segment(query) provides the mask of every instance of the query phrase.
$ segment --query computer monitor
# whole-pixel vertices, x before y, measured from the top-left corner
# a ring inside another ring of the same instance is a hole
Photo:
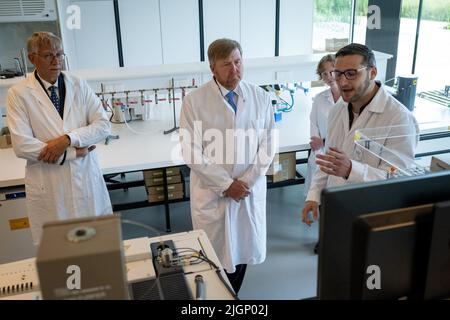
[[[353,228],[351,264],[351,299],[412,299],[416,300],[429,299],[450,298],[450,252],[448,247],[450,238],[450,202],[442,202],[435,204],[430,204],[380,212],[364,215],[356,218]]]
[[[450,171],[444,171],[420,176],[405,177],[361,184],[348,185],[326,189],[322,192],[319,237],[320,241],[318,263],[318,275],[317,294],[319,299],[351,299],[351,262],[352,240],[352,229],[355,218],[362,215],[377,212],[427,204],[450,200]]]

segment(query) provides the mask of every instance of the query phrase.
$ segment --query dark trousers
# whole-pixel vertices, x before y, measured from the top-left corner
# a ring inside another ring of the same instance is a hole
[[[237,295],[242,285],[246,270],[247,266],[247,264],[240,264],[235,266],[236,269],[234,273],[226,273],[227,276],[236,294]]]

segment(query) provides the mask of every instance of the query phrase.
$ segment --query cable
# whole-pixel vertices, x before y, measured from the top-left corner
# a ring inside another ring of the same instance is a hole
[[[173,253],[178,258],[174,259],[175,265],[179,265],[180,261],[182,262],[186,260],[182,257],[189,257],[189,263],[190,264],[198,264],[201,262],[207,262],[214,270],[215,268],[216,273],[220,280],[224,285],[231,295],[237,300],[239,299],[232,289],[223,277],[221,273],[222,270],[211,260],[206,256],[202,250],[198,251],[192,248],[177,248]],[[191,252],[196,255],[179,255],[184,252]],[[190,259],[195,258],[196,260],[200,260],[200,262],[196,262],[195,259],[193,263]]]
[[[148,230],[156,234],[156,236],[161,236],[160,231],[150,226],[138,222],[125,219],[121,219],[122,223],[138,226]]]
[[[145,131],[139,131],[135,130],[132,128],[130,126],[128,122],[129,122],[131,121],[127,121],[125,115],[124,116],[124,122],[129,130],[134,133],[139,135],[143,134],[141,135],[148,135],[154,133],[150,131],[149,131],[143,132]],[[128,106],[127,109],[129,109]],[[125,111],[120,111],[123,112]]]
[[[216,264],[204,255],[204,254],[201,249],[199,252],[203,259],[211,265],[216,269],[216,273],[219,278],[224,285],[232,296],[237,300],[239,300],[238,296],[236,295],[234,291],[228,284],[223,277],[221,273],[222,269],[221,271]]]
[[[278,97],[282,102],[282,104],[286,107],[278,109],[278,111],[284,112],[288,112],[292,111],[294,104],[294,92],[292,90],[288,90],[290,91],[291,103],[292,104],[287,103],[284,99],[278,96]]]

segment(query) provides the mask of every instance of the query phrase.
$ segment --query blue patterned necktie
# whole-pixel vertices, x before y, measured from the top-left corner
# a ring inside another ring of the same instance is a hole
[[[237,94],[233,91],[230,91],[226,96],[226,98],[228,102],[233,109],[236,114],[237,108],[237,107],[234,100],[234,96]]]
[[[58,113],[60,112],[59,99],[56,92],[56,86],[50,86],[49,89],[51,93],[50,98],[56,109],[57,109]]]

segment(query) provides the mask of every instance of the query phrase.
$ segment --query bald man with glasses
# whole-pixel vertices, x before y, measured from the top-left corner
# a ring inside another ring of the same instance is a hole
[[[313,221],[309,215],[311,211],[314,220],[318,219],[321,192],[326,187],[384,179],[388,177],[390,165],[376,156],[356,146],[354,139],[356,130],[368,128],[389,127],[394,126],[404,131],[399,138],[389,138],[389,132],[386,128],[386,137],[382,140],[376,141],[384,147],[404,155],[403,159],[388,159],[397,164],[407,166],[407,159],[413,160],[418,140],[418,125],[412,113],[404,106],[390,95],[379,81],[375,80],[377,73],[376,63],[373,51],[364,45],[354,43],[344,47],[337,52],[335,66],[332,74],[339,88],[342,98],[330,112],[328,120],[328,134],[325,146],[326,154],[318,155],[316,161],[318,168],[315,172],[302,212],[302,221],[310,226]]]

